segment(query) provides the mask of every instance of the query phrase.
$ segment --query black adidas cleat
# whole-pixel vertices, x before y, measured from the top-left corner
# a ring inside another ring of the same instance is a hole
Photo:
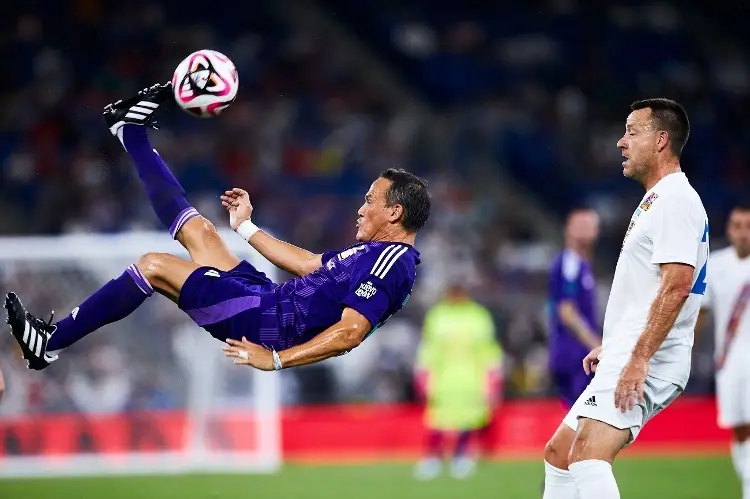
[[[136,96],[109,104],[104,108],[103,116],[112,134],[116,136],[123,125],[130,124],[145,126],[157,129],[159,124],[153,118],[159,108],[168,103],[172,97],[172,84],[169,82],[164,84],[156,84],[140,91]]]
[[[46,323],[27,312],[17,295],[11,292],[6,295],[5,306],[8,315],[7,322],[11,328],[11,333],[20,346],[29,369],[43,370],[59,357],[49,355],[46,350],[49,339],[56,329],[56,326],[52,325],[52,317]]]

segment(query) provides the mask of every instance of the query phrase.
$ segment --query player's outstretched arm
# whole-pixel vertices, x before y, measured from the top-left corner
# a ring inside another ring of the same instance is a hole
[[[277,239],[271,236],[262,230],[258,230],[246,240],[252,246],[269,261],[281,269],[297,276],[303,276],[313,272],[322,266],[322,255],[313,253],[309,251],[295,246],[291,244]]]
[[[226,340],[229,345],[224,347],[224,352],[227,357],[234,358],[235,364],[248,365],[263,370],[273,370],[277,367],[282,368],[295,367],[319,362],[347,352],[358,346],[372,327],[370,323],[363,315],[351,308],[345,308],[340,321],[307,342],[279,352],[278,357],[279,366],[275,366],[272,352],[243,338],[242,342],[230,339]]]
[[[5,390],[5,386],[2,370],[0,370],[0,399],[1,401]]]
[[[300,366],[317,362],[343,354],[357,347],[363,340],[372,327],[370,323],[362,314],[351,308],[345,308],[340,321],[327,329],[306,343],[290,348],[278,353],[283,367],[291,367]]]
[[[315,271],[322,266],[322,256],[277,239],[256,227],[251,221],[251,217],[253,209],[248,193],[241,189],[235,188],[226,192],[221,197],[222,204],[228,212],[230,217],[230,226],[239,234],[264,257],[279,268],[294,275],[303,276]]]

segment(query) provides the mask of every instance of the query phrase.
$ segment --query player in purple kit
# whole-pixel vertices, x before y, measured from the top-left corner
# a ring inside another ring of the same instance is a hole
[[[229,213],[231,227],[272,263],[298,277],[278,285],[229,250],[213,226],[186,201],[185,192],[148,140],[147,127],[156,128],[153,115],[171,99],[170,83],[146,88],[133,98],[106,106],[104,116],[111,131],[122,143],[132,159],[155,212],[172,236],[188,250],[191,262],[168,254],[148,253],[116,279],[112,279],[57,324],[42,321],[27,312],[14,292],[7,295],[5,304],[12,333],[31,369],[41,370],[57,359],[56,353],[103,326],[128,316],[155,292],[168,297],[214,337],[227,342],[226,355],[264,371],[309,364],[348,352],[400,310],[408,300],[415,280],[419,254],[413,247],[415,236],[428,219],[432,201],[425,181],[403,170],[387,169],[371,186],[357,215],[357,245],[318,255],[276,239],[256,227],[251,221],[252,207],[247,192],[236,188],[222,195],[222,203]]]
[[[549,318],[549,367],[556,390],[567,407],[573,404],[589,383],[589,378],[581,368],[581,360],[594,348],[601,344],[596,318],[595,282],[589,262],[594,244],[598,236],[599,219],[595,211],[585,208],[573,210],[568,216],[565,229],[565,249],[554,259],[550,269],[549,282],[550,311]]]

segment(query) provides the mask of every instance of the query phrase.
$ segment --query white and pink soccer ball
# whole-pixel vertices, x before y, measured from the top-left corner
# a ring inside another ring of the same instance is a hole
[[[210,50],[199,50],[186,57],[175,69],[172,80],[174,98],[180,108],[194,116],[202,118],[208,118],[217,116],[235,100],[239,86],[238,73],[232,61],[226,56],[216,51]]]

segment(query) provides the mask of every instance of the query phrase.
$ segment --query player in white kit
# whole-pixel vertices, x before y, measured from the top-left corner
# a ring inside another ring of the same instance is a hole
[[[679,158],[689,135],[689,123],[685,110],[676,102],[665,99],[650,99],[634,103],[626,122],[626,132],[616,145],[622,151],[624,176],[637,180],[647,191],[634,213],[626,233],[613,280],[604,320],[602,345],[583,359],[584,371],[595,371],[595,376],[571,409],[545,448],[545,499],[615,499],[621,497],[610,465],[620,451],[635,440],[644,424],[666,407],[684,390],[689,377],[694,331],[705,289],[708,253],[708,219],[700,198],[681,170]]]
[[[709,260],[710,276],[699,323],[704,321],[705,312],[711,311],[714,321],[716,377],[716,389],[718,409],[718,423],[721,428],[732,429],[732,457],[735,469],[742,483],[743,499],[750,499],[750,313],[747,309],[750,304],[750,205],[735,207],[730,214],[727,233],[731,246],[712,253]]]

